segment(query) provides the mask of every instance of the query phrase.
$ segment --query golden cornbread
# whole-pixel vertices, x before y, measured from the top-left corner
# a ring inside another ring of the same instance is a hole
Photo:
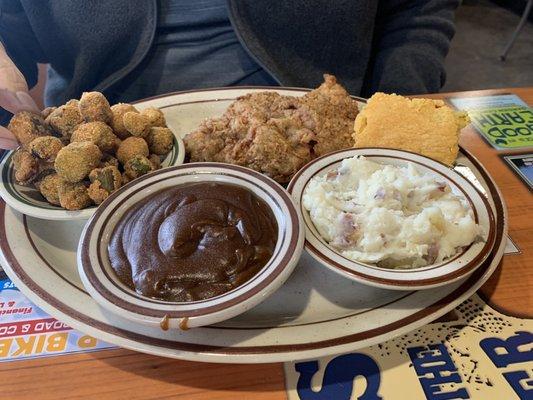
[[[456,112],[441,100],[423,99],[411,99],[395,94],[376,93],[368,101],[366,107],[356,116],[354,131],[355,147],[377,147],[392,148],[414,152],[434,159],[449,165],[453,165],[458,153],[459,131],[470,122],[467,114]]]

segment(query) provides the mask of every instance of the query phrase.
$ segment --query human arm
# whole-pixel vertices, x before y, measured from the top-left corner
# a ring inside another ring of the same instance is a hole
[[[39,112],[39,109],[28,93],[28,87],[25,78],[7,54],[1,42],[0,43],[0,107],[14,114],[23,110]],[[12,149],[17,148],[18,144],[13,134],[5,128],[0,126],[0,149]]]
[[[23,13],[23,9],[18,2],[10,2],[0,1],[0,107],[13,114],[24,110],[39,112],[38,107],[28,93],[27,76],[33,85],[36,81],[36,60],[42,57],[42,53]],[[0,148],[10,149],[18,146],[13,136],[6,128],[0,127]],[[5,121],[8,114],[0,110],[0,117]],[[10,47],[12,56],[11,58],[3,44]],[[27,77],[22,73],[21,69],[26,73]]]
[[[370,95],[376,91],[391,92],[402,94],[409,94],[438,92],[445,82],[444,60],[449,48],[450,42],[455,32],[453,20],[455,10],[459,4],[459,0],[399,0],[383,1],[379,3],[373,43],[373,55],[365,80],[364,95]]]
[[[14,114],[20,111],[30,111],[39,112],[39,109],[28,93],[28,87],[25,78],[6,53],[2,43],[0,43],[0,107]],[[0,126],[0,148],[5,149],[12,149],[17,148],[18,144],[13,134],[5,128]]]

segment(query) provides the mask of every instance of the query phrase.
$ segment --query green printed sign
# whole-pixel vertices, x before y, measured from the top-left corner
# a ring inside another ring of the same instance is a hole
[[[494,147],[498,149],[509,149],[533,146],[533,110],[524,103],[518,97],[510,95],[500,95],[475,98],[458,98],[450,99],[450,102],[459,109],[467,110],[474,126],[489,142]]]

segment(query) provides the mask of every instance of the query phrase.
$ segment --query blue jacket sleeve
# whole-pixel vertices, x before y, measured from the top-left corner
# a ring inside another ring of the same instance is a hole
[[[46,62],[43,52],[28,20],[20,2],[16,0],[0,0],[0,38],[7,52],[7,53],[25,77],[29,87],[33,87],[37,82],[38,73],[37,62]]]
[[[366,79],[367,85],[364,89],[366,96],[378,91],[405,94],[417,94],[438,92],[444,83],[445,79],[444,61],[449,49],[450,42],[455,32],[453,19],[455,10],[459,4],[459,0],[381,0],[378,9],[378,14],[373,41],[374,53],[368,70]]]
[[[43,52],[39,43],[35,36],[26,16],[24,10],[19,1],[15,0],[0,0],[0,40],[9,56],[25,77],[28,85],[31,89],[37,82],[38,76],[37,62],[46,62]],[[6,125],[12,115],[0,108],[0,125]]]

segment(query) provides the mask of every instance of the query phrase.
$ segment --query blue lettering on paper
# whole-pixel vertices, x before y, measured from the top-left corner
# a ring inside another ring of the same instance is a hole
[[[457,369],[444,344],[433,344],[429,346],[409,348],[407,350],[426,397],[429,400],[470,399],[467,389],[462,388],[452,391],[444,391],[441,385],[451,383],[462,383],[461,376],[458,374]]]
[[[512,372],[503,373],[504,377],[512,388],[515,393],[519,396],[520,400],[533,400],[533,377],[529,375],[527,371],[514,371]]]
[[[533,334],[529,332],[521,331],[514,336],[510,337],[506,340],[498,338],[487,338],[480,341],[480,346],[491,360],[497,368],[501,368],[506,367],[511,364],[533,361],[533,348],[525,351],[520,351],[518,347],[533,343]]]
[[[487,338],[480,341],[480,346],[497,368],[504,368],[510,365],[524,363],[533,361],[533,349],[530,347],[533,342],[533,336],[532,332],[520,331],[514,335],[505,340],[500,338]],[[533,400],[533,379],[527,371],[521,370],[516,371],[506,372],[502,374],[513,390],[521,400]],[[519,349],[520,346],[523,350]]]
[[[356,353],[352,353],[333,358],[326,366],[321,389],[317,392],[313,391],[311,384],[312,378],[319,369],[318,361],[303,362],[295,364],[295,368],[300,374],[297,384],[297,391],[298,395],[301,400],[349,400],[352,394],[354,386],[354,379],[358,376],[363,376],[366,380],[367,385],[364,393],[357,400],[382,400],[378,393],[381,379],[379,366],[372,358],[364,354]]]

